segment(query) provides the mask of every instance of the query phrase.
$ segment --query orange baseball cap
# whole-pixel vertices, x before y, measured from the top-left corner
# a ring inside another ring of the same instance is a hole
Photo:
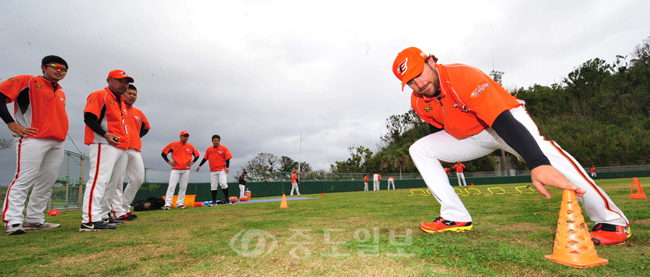
[[[134,79],[127,74],[127,73],[122,70],[116,69],[118,70],[114,70],[109,73],[108,78],[120,79],[127,78],[128,78],[129,82],[132,83],[134,82]]]
[[[187,131],[183,131],[179,134],[182,136],[187,136],[185,135],[189,136],[189,133]]]
[[[419,49],[415,47],[409,47],[400,52],[395,59],[392,68],[394,73],[396,77],[402,81],[402,91],[407,82],[421,74],[424,68],[424,61],[429,56]]]
[[[292,171],[295,173],[297,173],[297,170]]]

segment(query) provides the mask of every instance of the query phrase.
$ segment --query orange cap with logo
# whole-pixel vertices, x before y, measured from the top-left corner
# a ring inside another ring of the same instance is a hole
[[[128,78],[129,82],[132,83],[134,82],[134,79],[127,74],[127,73],[122,70],[116,69],[118,70],[114,70],[109,73],[108,78],[120,79],[127,78]]]
[[[394,73],[396,77],[402,81],[402,91],[407,82],[421,74],[424,68],[425,59],[429,56],[419,49],[415,47],[409,47],[400,52],[395,59],[392,68]]]
[[[189,133],[186,131],[182,131],[180,134],[180,136],[189,136]]]

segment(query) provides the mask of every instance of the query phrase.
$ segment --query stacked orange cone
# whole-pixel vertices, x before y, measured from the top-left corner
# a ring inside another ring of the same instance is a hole
[[[640,184],[638,180],[638,178],[634,177],[633,180],[631,187],[631,197],[630,195],[629,199],[646,199],[647,197],[644,193]],[[637,194],[633,193],[635,184],[637,188]]]
[[[287,195],[283,194],[281,202],[280,208],[288,208],[286,197],[286,196]]]
[[[608,263],[608,260],[599,258],[586,226],[575,192],[564,190],[554,245],[553,254],[545,256],[546,258],[561,264],[567,265],[579,268],[586,267],[591,267]]]

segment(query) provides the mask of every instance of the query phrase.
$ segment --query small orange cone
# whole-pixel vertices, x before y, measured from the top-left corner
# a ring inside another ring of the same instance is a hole
[[[286,197],[286,196],[287,195],[283,194],[281,202],[280,208],[288,208]]]
[[[474,186],[472,182],[471,184],[471,188],[474,188]]]
[[[586,267],[591,267],[599,265],[607,264],[609,260],[599,258],[586,226],[575,192],[564,189],[554,245],[553,254],[545,256],[546,258],[561,264],[567,265],[579,268]]]
[[[631,197],[630,195],[629,199],[646,199],[647,197],[644,193],[637,177],[634,177],[633,180],[631,187]],[[635,183],[637,188],[637,194],[633,193]]]

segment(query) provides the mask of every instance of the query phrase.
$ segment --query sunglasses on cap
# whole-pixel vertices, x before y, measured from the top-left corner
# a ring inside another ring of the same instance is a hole
[[[55,70],[60,70],[64,72],[67,72],[67,68],[66,68],[63,66],[62,66],[55,64],[52,63],[44,65],[47,67],[53,68]]]

